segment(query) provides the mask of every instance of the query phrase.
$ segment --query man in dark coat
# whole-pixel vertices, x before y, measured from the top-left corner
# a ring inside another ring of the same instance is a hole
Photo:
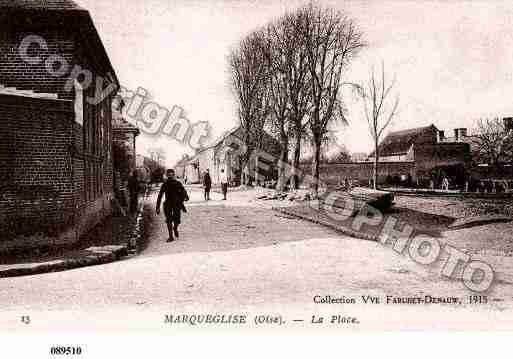
[[[181,211],[186,212],[184,201],[188,201],[189,197],[184,187],[175,177],[175,171],[171,169],[166,170],[167,181],[162,184],[157,201],[156,213],[159,215],[163,195],[165,194],[164,211],[169,234],[168,243],[179,237],[178,227],[181,221]]]
[[[209,170],[207,169],[203,179],[204,193],[204,197],[206,201],[210,200],[210,192],[212,183],[211,178],[209,172]]]

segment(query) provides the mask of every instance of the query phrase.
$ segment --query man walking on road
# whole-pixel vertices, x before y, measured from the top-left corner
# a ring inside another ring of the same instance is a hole
[[[204,196],[205,200],[206,201],[210,200],[210,195],[211,185],[212,183],[211,178],[209,174],[209,170],[207,169],[203,179],[204,192]]]
[[[222,170],[221,168],[220,179],[222,190],[223,196],[223,200],[226,200],[227,198],[228,181],[227,176],[223,168]]]
[[[188,201],[189,197],[184,187],[175,177],[175,171],[171,169],[166,170],[167,181],[162,184],[157,201],[156,214],[160,214],[161,201],[164,194],[165,194],[164,211],[169,234],[168,243],[179,237],[178,227],[181,221],[181,211],[186,212],[184,201]]]

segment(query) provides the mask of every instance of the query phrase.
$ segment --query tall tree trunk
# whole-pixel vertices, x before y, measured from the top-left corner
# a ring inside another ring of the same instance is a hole
[[[247,132],[245,136],[245,142],[244,140],[245,147],[245,151],[243,155],[243,163],[241,169],[241,185],[249,185],[250,181],[250,162],[251,154],[250,143],[250,139],[249,132]]]
[[[255,165],[254,172],[254,178],[255,186],[258,186],[259,184],[260,179],[259,174],[259,156],[257,155],[255,156],[255,160],[254,167]]]
[[[243,170],[245,166],[244,159],[241,157],[239,157],[238,160],[238,166],[237,170],[239,178],[238,179],[239,185],[243,185],[245,180],[244,177],[244,170]]]
[[[246,163],[243,168],[243,179],[244,179],[242,184],[245,185],[249,185],[250,183],[250,162],[248,161],[246,161]]]
[[[278,176],[277,191],[283,191],[285,187],[287,178],[286,173],[286,166],[288,163],[288,155],[289,145],[287,136],[281,135],[281,147],[280,158],[278,166]]]
[[[314,180],[314,187],[313,185],[314,195],[316,199],[318,196],[319,187],[320,173],[319,166],[320,168],[321,150],[321,141],[319,140],[315,140],[314,143],[314,153],[312,165],[312,176]]]
[[[251,180],[251,159],[253,151],[253,150],[248,147],[250,146],[247,146],[245,151],[240,157],[240,171],[241,175],[240,180],[240,185],[249,185]]]
[[[297,136],[294,150],[293,167],[293,188],[298,190],[299,186],[299,172],[301,149],[301,137]]]
[[[379,142],[375,141],[375,154],[373,170],[373,189],[377,190],[378,172],[379,153],[378,150],[378,143]]]

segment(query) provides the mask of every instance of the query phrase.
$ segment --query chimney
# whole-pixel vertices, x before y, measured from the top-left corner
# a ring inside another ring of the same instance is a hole
[[[503,118],[503,121],[506,132],[509,132],[513,130],[513,117],[506,117],[508,118]]]
[[[467,129],[465,128],[456,128],[455,130],[454,128],[455,140],[457,142],[458,142],[462,141],[464,137],[467,137]]]

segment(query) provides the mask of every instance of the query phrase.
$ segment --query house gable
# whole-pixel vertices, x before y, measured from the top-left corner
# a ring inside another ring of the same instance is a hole
[[[436,143],[436,134],[439,130],[433,125],[429,125],[431,126],[410,129],[392,132],[387,135],[379,145],[378,149],[380,158],[381,157],[406,156],[410,151],[413,145],[426,144],[432,144]],[[373,150],[369,157],[374,157],[375,153]]]

